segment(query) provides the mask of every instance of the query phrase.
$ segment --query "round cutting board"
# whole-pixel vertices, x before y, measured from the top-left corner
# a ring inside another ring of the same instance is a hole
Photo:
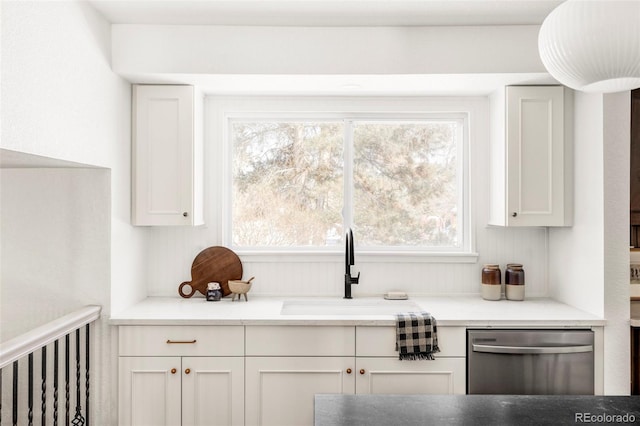
[[[228,284],[228,280],[241,280],[243,272],[241,261],[237,255],[231,250],[227,248],[219,246],[215,246],[204,249],[196,256],[192,264],[191,273],[192,280],[184,282],[179,286],[178,291],[180,295],[185,298],[190,298],[197,291],[206,296],[207,284],[211,282],[219,282],[224,297],[231,293]],[[190,286],[192,290],[188,293],[183,291],[185,286]]]

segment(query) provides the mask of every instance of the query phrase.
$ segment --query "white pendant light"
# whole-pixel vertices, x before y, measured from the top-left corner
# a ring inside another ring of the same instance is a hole
[[[630,90],[640,87],[640,0],[569,0],[561,4],[548,15],[541,27],[538,40],[540,57],[548,72],[562,84],[579,91],[607,93]]]

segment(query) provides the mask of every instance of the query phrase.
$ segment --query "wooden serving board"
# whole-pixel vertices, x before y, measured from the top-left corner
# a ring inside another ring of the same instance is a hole
[[[192,280],[184,282],[179,286],[178,291],[183,298],[190,298],[197,291],[206,296],[208,282],[219,282],[224,297],[231,293],[228,284],[228,280],[241,280],[243,272],[241,261],[237,255],[231,250],[227,248],[219,246],[215,246],[204,249],[196,256],[192,264],[191,273]],[[191,286],[190,294],[183,291],[185,286]]]

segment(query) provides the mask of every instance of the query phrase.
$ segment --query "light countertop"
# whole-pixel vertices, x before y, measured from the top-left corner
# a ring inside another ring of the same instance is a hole
[[[391,326],[396,323],[393,314],[358,315],[352,314],[338,314],[286,315],[280,314],[284,301],[335,301],[342,304],[351,302],[337,297],[330,298],[298,297],[267,297],[255,296],[249,293],[249,301],[232,301],[230,296],[218,302],[207,302],[202,296],[185,299],[178,297],[150,297],[121,312],[112,314],[109,324],[116,325],[360,325]],[[523,301],[485,301],[479,296],[430,296],[410,298],[420,309],[431,313],[437,320],[439,326],[475,326],[484,327],[527,326],[572,327],[601,326],[606,324],[605,319],[556,301],[545,298],[533,298]],[[353,298],[356,303],[364,301],[380,301],[385,304],[398,303],[394,301],[383,301],[382,297]]]

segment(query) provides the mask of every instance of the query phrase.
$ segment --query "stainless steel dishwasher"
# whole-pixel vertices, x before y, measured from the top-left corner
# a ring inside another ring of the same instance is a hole
[[[518,330],[468,329],[467,334],[467,394],[573,395],[594,395],[594,336],[591,330]]]

